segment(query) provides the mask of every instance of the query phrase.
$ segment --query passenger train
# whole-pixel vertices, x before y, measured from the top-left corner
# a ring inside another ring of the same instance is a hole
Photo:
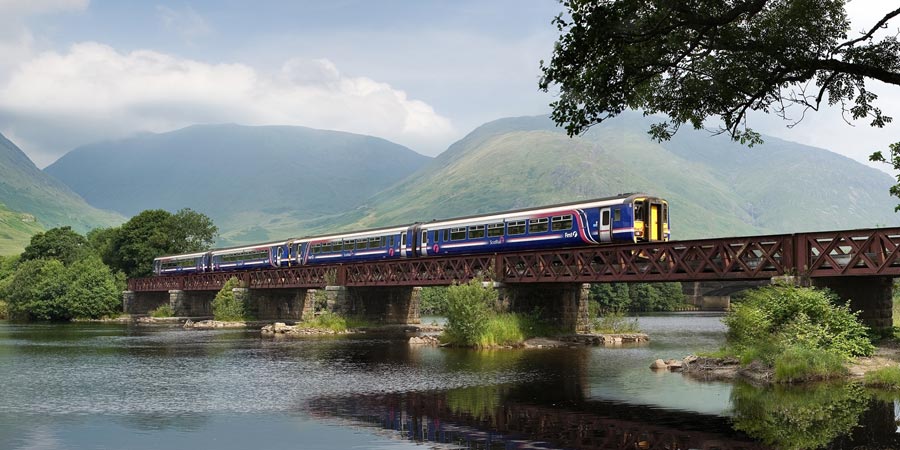
[[[591,200],[412,224],[353,232],[322,235],[186,254],[159,257],[154,259],[154,275],[166,275],[285,267],[301,265],[349,263],[402,258],[424,258],[441,256],[624,243],[667,241],[670,236],[668,204],[664,199],[643,194],[624,194],[616,196]]]

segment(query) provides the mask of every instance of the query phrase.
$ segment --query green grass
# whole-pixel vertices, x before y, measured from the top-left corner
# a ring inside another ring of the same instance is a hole
[[[774,367],[774,378],[777,383],[789,383],[821,380],[839,377],[847,374],[847,370],[844,366],[845,359],[842,355],[818,349],[812,349],[795,346],[791,346],[775,358]]]
[[[296,324],[301,327],[339,332],[355,329],[369,327],[371,323],[363,319],[356,317],[344,317],[338,314],[331,312],[323,312],[311,319]]]
[[[172,308],[169,304],[163,304],[150,312],[151,317],[159,318],[168,317],[174,317],[174,312]]]
[[[13,255],[21,253],[29,243],[32,236],[37,233],[44,231],[43,227],[36,220],[33,216],[12,211],[8,209],[2,204],[0,204],[0,255]]]
[[[624,311],[609,311],[598,317],[592,319],[592,328],[594,332],[601,333],[619,334],[624,333],[636,333],[640,332],[637,317],[626,317]]]
[[[864,384],[867,386],[876,387],[893,390],[900,390],[900,367],[892,366],[894,367],[887,367],[866,373],[864,379]]]
[[[440,338],[443,342],[458,346],[472,346],[478,348],[490,348],[506,346],[519,346],[526,340],[535,337],[543,337],[561,334],[561,330],[557,327],[540,320],[537,315],[531,314],[503,313],[493,313],[488,315],[484,329],[473,338],[474,343],[466,342],[446,333]]]

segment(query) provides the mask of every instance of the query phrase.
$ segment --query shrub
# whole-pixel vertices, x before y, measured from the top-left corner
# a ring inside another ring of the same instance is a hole
[[[739,355],[755,347],[771,347],[773,342],[782,342],[782,350],[794,345],[810,349],[819,349],[835,353],[846,357],[870,355],[874,352],[874,347],[868,337],[868,329],[857,320],[857,313],[851,312],[847,304],[837,305],[837,297],[827,290],[780,285],[762,288],[749,292],[742,303],[735,305],[734,310],[725,317],[724,321],[728,328],[727,337],[728,343]]]
[[[866,373],[864,379],[864,384],[868,386],[877,387],[894,390],[900,390],[900,367],[893,366],[879,369]]]
[[[447,288],[447,323],[444,332],[448,341],[460,345],[476,345],[488,326],[488,320],[493,313],[492,308],[497,302],[498,296],[496,290],[483,287],[480,279],[474,279],[468,283],[454,285]]]
[[[591,324],[593,331],[603,333],[635,333],[640,331],[636,317],[627,318],[623,311],[615,310],[610,310],[598,317],[592,317]]]
[[[312,328],[330,330],[337,332],[342,332],[351,329],[360,328],[370,326],[370,323],[362,319],[353,317],[345,317],[333,312],[326,311],[316,315],[313,319],[302,322],[301,326]]]
[[[774,365],[775,369],[774,378],[776,382],[794,382],[820,380],[832,378],[847,374],[847,369],[843,366],[844,358],[841,354],[817,348],[810,348],[797,345],[793,345],[788,347],[774,358]]]
[[[163,304],[150,312],[150,316],[158,318],[165,317],[173,317],[175,313],[172,307],[168,304]]]
[[[212,306],[214,318],[219,321],[244,321],[248,319],[248,312],[246,306],[242,300],[234,297],[233,289],[241,286],[239,280],[235,277],[231,277],[224,285],[214,298]]]
[[[8,306],[6,302],[1,300],[0,301],[0,320],[4,320],[8,319]]]

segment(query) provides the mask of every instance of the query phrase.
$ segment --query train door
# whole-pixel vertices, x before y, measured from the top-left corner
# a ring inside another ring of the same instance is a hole
[[[407,248],[407,238],[408,230],[404,230],[401,234],[400,239],[400,253],[402,258],[408,257]]]
[[[661,205],[657,203],[650,203],[650,210],[648,227],[649,237],[650,241],[656,241],[660,240],[660,229]]]
[[[611,223],[611,216],[609,208],[602,208],[600,212],[600,221],[598,229],[599,231],[599,242],[610,242],[612,238],[611,233],[612,228]]]

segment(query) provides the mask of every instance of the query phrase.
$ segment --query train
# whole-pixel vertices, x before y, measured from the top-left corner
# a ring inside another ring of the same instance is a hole
[[[350,232],[301,237],[271,242],[184,254],[156,257],[153,262],[153,272],[155,276],[259,269],[321,264],[341,264],[407,258],[427,258],[457,255],[642,242],[668,241],[670,237],[668,201],[639,192],[602,198],[522,209]]]

